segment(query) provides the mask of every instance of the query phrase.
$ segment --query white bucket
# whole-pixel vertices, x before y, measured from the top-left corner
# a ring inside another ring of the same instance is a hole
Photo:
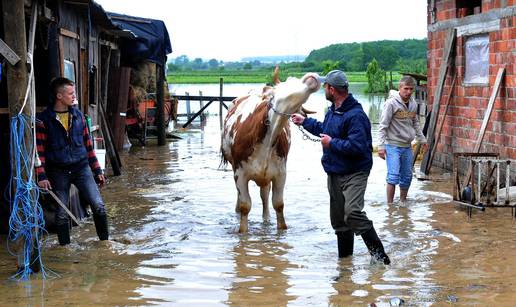
[[[96,156],[102,170],[105,170],[106,160],[105,161],[106,154],[106,150],[104,149],[95,149]]]

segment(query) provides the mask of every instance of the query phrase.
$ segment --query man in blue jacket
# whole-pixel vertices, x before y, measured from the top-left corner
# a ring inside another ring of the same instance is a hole
[[[339,70],[333,70],[327,74],[323,81],[326,98],[332,102],[323,122],[294,113],[291,117],[294,124],[300,125],[314,135],[320,135],[323,148],[322,165],[328,176],[327,180],[330,197],[330,212],[331,224],[337,235],[338,243],[339,258],[353,255],[354,235],[361,235],[373,259],[390,265],[390,259],[385,253],[383,245],[376,232],[371,221],[363,210],[364,204],[364,196],[370,171],[372,167],[372,142],[370,122],[361,105],[348,91],[349,84],[344,73]]]

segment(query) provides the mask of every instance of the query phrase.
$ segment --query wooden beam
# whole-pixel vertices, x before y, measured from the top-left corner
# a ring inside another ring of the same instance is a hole
[[[20,58],[1,38],[0,41],[0,54],[6,58],[9,63],[13,66],[17,64],[20,60]]]
[[[8,96],[7,98],[11,115],[18,114],[23,104],[27,87],[27,43],[26,30],[25,25],[24,2],[20,1],[2,0],[3,16],[3,23],[5,31],[4,39],[6,44],[12,48],[13,52],[19,56],[20,60],[14,65],[7,65],[7,71],[6,75]],[[30,111],[26,105],[26,112]]]
[[[484,116],[481,128],[479,132],[473,153],[479,153],[485,133],[485,130],[489,122],[490,116],[491,116],[495,101],[498,94],[499,90],[503,77],[505,73],[505,66],[501,68],[499,68],[491,94]],[[473,168],[469,167],[465,178],[463,184],[464,188],[469,182],[471,177],[472,169]]]
[[[441,133],[446,117],[449,108],[449,104],[453,95],[453,90],[456,82],[456,78],[457,76],[455,72],[453,79],[448,96],[447,100],[446,101],[443,115],[438,129],[435,135],[435,146],[433,146],[431,151],[430,153],[429,160],[427,168],[427,173],[430,173],[430,168],[431,168],[436,149],[440,139]]]
[[[74,32],[64,28],[60,28],[60,34],[62,35],[70,38],[79,40],[80,38],[79,34],[78,34]]]
[[[450,63],[450,56],[452,52],[455,41],[455,29],[450,29],[447,33],[445,46],[443,50],[442,62],[441,63],[438,81],[436,85],[436,91],[433,98],[432,111],[430,121],[428,128],[427,137],[428,149],[424,156],[420,166],[420,171],[428,175],[427,171],[429,159],[429,155],[434,145],[434,134],[439,114],[440,106],[440,101],[444,84]]]
[[[170,96],[179,100],[183,100],[200,101],[212,100],[227,101],[232,101],[238,97],[230,96],[222,96],[224,97],[216,96],[195,96],[177,95],[172,95]]]
[[[158,141],[158,146],[165,145],[166,137],[166,130],[164,118],[164,68],[163,69],[165,61],[161,63],[156,65],[156,106],[157,110],[156,117],[156,121]]]
[[[118,45],[115,43],[107,40],[101,39],[99,39],[99,44],[102,45],[110,47],[112,49],[118,49]]]

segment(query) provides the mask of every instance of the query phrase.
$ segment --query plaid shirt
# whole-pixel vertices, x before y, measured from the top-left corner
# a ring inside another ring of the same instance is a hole
[[[43,122],[37,119],[36,124],[36,140],[38,155],[41,162],[40,166],[36,167],[36,174],[39,181],[46,180],[48,179],[45,173],[45,147],[47,143],[47,130]],[[86,149],[87,153],[88,162],[95,176],[99,175],[103,173],[93,148],[93,144],[84,118],[82,115],[83,131],[83,135],[84,145]]]

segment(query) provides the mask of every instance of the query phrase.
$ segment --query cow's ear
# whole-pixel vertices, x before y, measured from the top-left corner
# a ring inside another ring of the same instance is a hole
[[[271,92],[273,88],[270,86],[264,86],[262,92],[262,96],[266,96]]]
[[[273,82],[275,86],[276,85],[280,83],[279,74],[279,66],[276,66],[274,70],[273,78]]]

